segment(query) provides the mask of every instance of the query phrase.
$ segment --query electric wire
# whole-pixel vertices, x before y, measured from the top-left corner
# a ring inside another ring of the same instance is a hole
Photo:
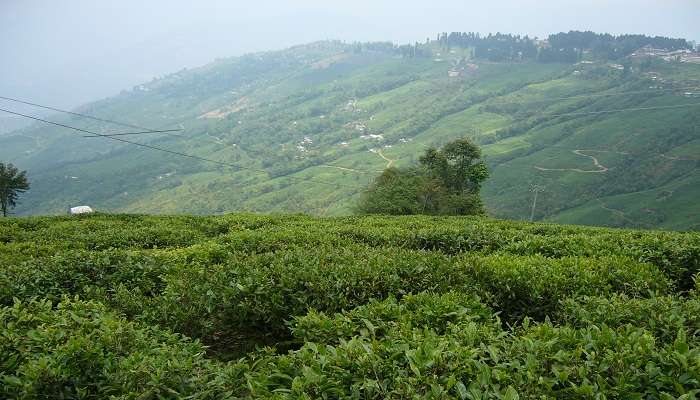
[[[137,125],[99,117],[58,108],[15,98],[6,96],[0,96],[0,99],[37,107],[71,115],[108,123],[121,126],[144,131],[143,133],[161,133],[166,131],[159,131],[147,128]],[[172,130],[168,130],[167,132],[181,131],[183,129],[174,129]],[[129,133],[133,135],[137,133]]]
[[[170,129],[168,130],[153,130],[134,132],[109,133],[105,134],[97,135],[81,136],[85,138],[110,137],[117,136],[138,135],[155,133],[159,133],[176,132],[181,131],[181,129]]]
[[[700,106],[700,103],[689,103],[691,104],[686,104],[666,106],[661,106],[641,107],[621,109],[607,110],[594,111],[582,112],[576,112],[557,114],[546,115],[547,118],[554,118],[566,116],[594,115],[620,112],[637,111],[641,111],[662,110],[667,109],[686,108],[691,107]],[[525,119],[533,118],[534,117],[522,118]]]
[[[73,112],[35,103],[12,98],[0,95],[0,99],[15,101],[20,103],[91,119],[145,130],[138,132],[131,132],[100,134],[30,116],[1,109],[1,111],[76,130],[92,134],[88,136],[82,136],[88,138],[95,138],[99,137],[110,138],[117,136],[136,135],[152,133],[166,133],[180,131],[182,129],[166,130],[152,130],[135,125]],[[564,113],[545,115],[544,118],[556,118],[560,117],[594,115],[634,111],[645,111],[684,108],[700,106],[700,103],[678,105],[642,107],[608,110]],[[196,156],[180,153],[154,146],[125,140],[114,137],[113,139],[122,142],[192,158],[240,169],[247,168]],[[611,94],[587,95],[552,98],[544,100],[531,100],[534,102],[583,98],[647,93],[652,91],[629,91]],[[323,164],[312,167],[321,167],[325,166],[351,170],[363,174],[377,174],[376,170],[366,170],[351,168],[329,164]],[[660,89],[654,91],[674,91],[692,89],[690,87],[671,89]],[[521,102],[502,102],[489,104],[514,104],[527,103],[528,101]],[[538,116],[531,116],[512,120],[514,122],[535,118]],[[266,170],[255,170],[262,173],[269,174]],[[329,185],[339,185],[331,182],[324,182]],[[182,135],[175,135],[182,137],[189,138]],[[221,144],[218,140],[216,144]]]
[[[578,99],[607,97],[662,92],[689,90],[700,90],[697,86],[688,86],[688,87],[656,89],[594,94],[587,94],[564,97],[553,97],[541,99],[493,101],[485,100],[488,105],[498,105],[532,103]],[[0,96],[1,99],[41,108],[72,115],[117,125],[132,128],[143,130],[143,132],[113,133],[102,134],[105,136],[113,136],[171,132],[182,131],[182,129],[165,130],[154,130],[137,125],[122,122],[67,110],[6,96]],[[85,136],[88,137],[101,137],[99,136]]]
[[[245,170],[263,173],[269,176],[269,172],[265,170],[241,166],[200,156],[190,154],[167,149],[160,147],[119,138],[101,134],[84,129],[75,127],[68,125],[51,121],[41,118],[0,108],[0,111],[11,114],[54,125],[81,132],[106,138],[112,140],[166,153],[198,160],[217,164],[239,170]],[[288,179],[298,181],[303,183],[308,182],[317,183],[337,187],[344,187],[354,189],[358,187],[335,183],[317,180],[298,178],[290,176],[280,176]]]
[[[597,98],[619,96],[635,94],[640,94],[687,90],[700,90],[700,87],[695,86],[676,88],[654,89],[647,90],[629,91],[608,93],[590,94],[577,95],[564,97],[553,97],[540,99],[518,100],[489,101],[489,99],[483,102],[489,105],[503,105],[512,104],[533,103],[537,103],[551,101],[559,101],[590,98]]]

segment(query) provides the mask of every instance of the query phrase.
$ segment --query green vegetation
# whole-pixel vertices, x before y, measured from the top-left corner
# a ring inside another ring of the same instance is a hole
[[[576,64],[496,57],[506,51],[514,56],[530,45],[521,38],[493,35],[473,44],[467,33],[457,40],[442,39],[400,49],[385,43],[354,44],[320,42],[278,51],[221,60],[200,68],[181,71],[77,110],[97,116],[153,128],[185,128],[184,132],[123,137],[130,140],[232,164],[241,169],[176,156],[49,126],[34,126],[0,137],[0,159],[10,160],[32,175],[32,189],[15,210],[19,214],[63,213],[68,205],[87,204],[99,210],[125,212],[219,214],[232,211],[269,212],[299,212],[316,215],[349,215],[372,179],[388,167],[405,168],[416,164],[427,146],[438,148],[462,136],[479,145],[491,173],[480,192],[488,215],[504,218],[529,219],[533,203],[532,185],[541,187],[533,218],[566,223],[686,230],[700,229],[700,182],[698,154],[700,116],[697,96],[700,65],[650,58],[625,57],[631,47],[647,44],[683,49],[681,41],[638,37],[611,37],[586,34],[556,36],[563,46],[601,46],[599,52],[581,51],[584,63]],[[50,119],[103,133],[117,132],[120,128],[89,120],[56,116]],[[493,58],[476,49],[476,44],[491,50]],[[617,54],[611,62],[605,48]]]
[[[535,60],[546,63],[554,62],[573,63],[580,61],[584,58],[584,53],[589,54],[595,59],[606,60],[619,60],[646,46],[659,49],[676,50],[693,49],[693,45],[684,39],[676,39],[665,37],[651,37],[643,35],[623,35],[615,36],[608,34],[597,34],[593,32],[571,31],[567,33],[562,32],[548,36],[546,45],[539,47],[537,41],[525,36],[498,33],[484,36],[474,32],[453,32],[449,34],[445,33],[439,35],[437,41],[445,48],[458,47],[472,49],[475,57],[492,61],[512,61]]]
[[[22,193],[28,190],[30,186],[26,177],[26,171],[19,171],[16,167],[11,164],[0,163],[0,210],[2,211],[3,217],[7,217],[9,211],[16,206],[18,197]]]
[[[429,148],[420,159],[417,167],[401,169],[391,168],[385,170],[364,193],[358,206],[358,212],[365,214],[406,215],[424,214],[435,215],[484,215],[483,205],[479,194],[482,183],[488,176],[488,169],[481,159],[481,150],[467,139],[459,139],[446,145],[440,150]]]
[[[29,399],[58,398],[374,398],[494,399],[499,398],[693,398],[700,393],[700,234],[692,233],[622,230],[502,221],[478,217],[438,217],[434,216],[314,218],[307,216],[230,215],[216,217],[109,215],[9,218],[0,223],[0,397]]]

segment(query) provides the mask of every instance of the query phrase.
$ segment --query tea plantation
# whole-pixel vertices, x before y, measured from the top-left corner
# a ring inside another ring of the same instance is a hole
[[[326,399],[696,399],[700,391],[700,233],[620,230],[526,223],[467,217],[366,217],[324,218],[232,214],[217,217],[109,215],[15,218],[0,220],[0,398],[37,399],[225,399],[229,398]]]

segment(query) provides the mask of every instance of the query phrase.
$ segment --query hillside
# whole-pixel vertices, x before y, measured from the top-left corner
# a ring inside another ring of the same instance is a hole
[[[692,399],[700,385],[700,233],[620,230],[461,217],[370,217],[314,218],[306,216],[230,215],[209,217],[110,215],[0,219],[0,398],[181,398],[212,399],[244,398],[483,399],[578,398]]]
[[[89,204],[101,210],[146,213],[301,212],[319,215],[348,215],[360,191],[384,167],[408,165],[428,146],[439,145],[458,136],[469,136],[482,146],[493,174],[482,192],[491,216],[528,220],[533,204],[533,185],[541,186],[533,219],[567,223],[685,230],[700,229],[700,167],[700,111],[700,65],[643,58],[617,62],[590,60],[575,64],[473,58],[479,52],[469,47],[445,48],[440,41],[421,46],[419,55],[411,57],[387,44],[352,45],[335,42],[320,42],[279,51],[221,60],[200,68],[178,72],[81,108],[80,112],[150,128],[183,128],[183,132],[122,137],[128,140],[233,164],[234,168],[142,148],[45,125],[37,125],[0,137],[0,160],[11,161],[29,172],[33,187],[16,210],[19,214],[63,213],[68,205]],[[100,122],[56,116],[53,120],[101,133],[134,131]]]

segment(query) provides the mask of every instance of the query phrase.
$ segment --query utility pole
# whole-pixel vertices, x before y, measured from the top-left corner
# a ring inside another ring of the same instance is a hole
[[[538,194],[545,191],[545,187],[540,185],[532,184],[529,191],[534,193],[534,196],[531,210],[530,221],[531,223],[534,219],[534,216],[536,205]]]

